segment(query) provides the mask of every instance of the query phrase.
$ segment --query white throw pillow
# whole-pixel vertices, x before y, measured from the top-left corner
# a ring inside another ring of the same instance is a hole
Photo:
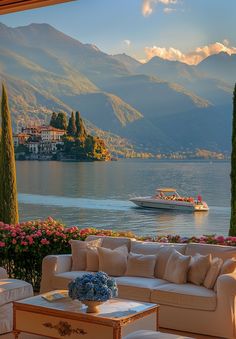
[[[168,259],[164,275],[164,279],[171,282],[178,284],[182,284],[186,283],[187,279],[187,274],[191,257],[192,256],[186,256],[182,254],[175,250],[173,250],[173,252]]]
[[[127,264],[128,249],[126,245],[122,246],[118,247],[113,250],[107,248],[99,247],[97,249],[99,261],[99,271],[102,271],[112,276],[123,276],[126,270]]]
[[[236,270],[236,258],[228,258],[230,259],[226,259],[223,264],[221,268],[219,276],[223,274],[230,274],[235,272]],[[217,278],[216,281],[214,288],[214,291],[217,291]]]
[[[132,253],[133,252],[129,253],[127,265],[127,269],[125,273],[126,276],[133,276],[144,277],[153,278],[154,276],[154,272],[156,261],[156,255],[147,255]]]
[[[211,261],[211,254],[206,255],[202,255],[198,253],[192,257],[190,263],[190,265],[187,278],[188,282],[192,283],[196,285],[201,285],[203,284],[208,271],[210,269]]]
[[[207,273],[203,284],[204,286],[205,287],[209,289],[213,289],[214,286],[218,276],[220,273],[221,268],[223,264],[223,260],[220,258],[216,257],[212,259],[210,267]]]
[[[102,240],[101,238],[98,239],[90,241],[70,240],[71,249],[72,253],[72,271],[79,271],[84,270],[86,269],[87,261],[87,248],[93,247],[97,247],[101,246]]]

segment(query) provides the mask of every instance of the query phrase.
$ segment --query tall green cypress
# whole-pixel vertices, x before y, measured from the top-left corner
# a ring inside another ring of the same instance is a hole
[[[17,195],[16,172],[15,164],[14,147],[12,132],[11,117],[8,102],[8,97],[6,89],[3,83],[2,88],[1,117],[2,133],[1,138],[0,167],[0,220],[9,224],[15,224],[19,222],[18,207]]]
[[[233,113],[232,134],[232,143],[231,164],[231,215],[230,224],[229,235],[232,236],[236,236],[236,84],[235,84],[233,96]]]
[[[85,127],[82,119],[79,112],[77,110],[76,115],[76,136],[80,138],[86,138],[87,135]]]
[[[77,135],[76,134],[77,129],[76,128],[76,122],[74,113],[72,110],[71,116],[69,120],[68,126],[67,129],[68,135],[73,136]]]
[[[62,112],[61,112],[59,113],[58,114],[56,120],[56,128],[64,130],[67,130],[67,118],[66,113]]]
[[[54,112],[53,111],[50,122],[50,126],[57,128],[57,114]]]

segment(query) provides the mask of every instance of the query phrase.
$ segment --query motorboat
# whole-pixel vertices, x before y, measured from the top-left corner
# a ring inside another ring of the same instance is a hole
[[[209,208],[206,202],[202,200],[202,198],[199,194],[196,199],[192,197],[181,196],[175,189],[171,188],[158,188],[155,195],[152,196],[138,197],[131,198],[130,201],[140,207],[147,208],[165,209],[178,210],[189,211],[193,212],[204,211],[208,211]]]

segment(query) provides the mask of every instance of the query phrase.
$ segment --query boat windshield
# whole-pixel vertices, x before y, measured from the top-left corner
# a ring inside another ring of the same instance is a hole
[[[155,199],[170,200],[182,201],[194,203],[194,198],[192,197],[184,197],[180,196],[178,192],[176,190],[172,189],[157,189],[156,194],[154,197]]]

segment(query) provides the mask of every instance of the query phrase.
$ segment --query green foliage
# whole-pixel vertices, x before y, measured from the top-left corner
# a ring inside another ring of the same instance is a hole
[[[68,129],[67,128],[67,118],[66,113],[62,112],[58,113],[56,120],[56,128],[64,130]]]
[[[54,112],[53,111],[50,122],[50,126],[51,126],[56,128],[57,122],[57,114]]]
[[[230,224],[229,235],[234,236],[236,236],[236,84],[235,84],[233,96],[233,113],[232,134],[232,143],[231,164],[231,215]]]
[[[0,185],[0,220],[4,222],[9,224],[13,224],[18,223],[19,218],[18,213],[17,189],[16,178],[15,158],[14,151],[14,145],[13,141],[12,132],[11,117],[8,102],[8,97],[6,89],[4,85],[2,85],[1,119],[2,127],[1,141],[0,145],[1,149],[0,154],[0,176],[1,180]]]
[[[74,113],[72,110],[71,116],[69,120],[68,126],[67,128],[67,132],[69,136],[75,136],[77,132],[76,124],[75,115],[74,117]]]
[[[80,115],[80,112],[78,111],[76,111],[76,135],[77,137],[83,139],[81,138],[85,138],[87,134],[86,131],[83,121]]]

